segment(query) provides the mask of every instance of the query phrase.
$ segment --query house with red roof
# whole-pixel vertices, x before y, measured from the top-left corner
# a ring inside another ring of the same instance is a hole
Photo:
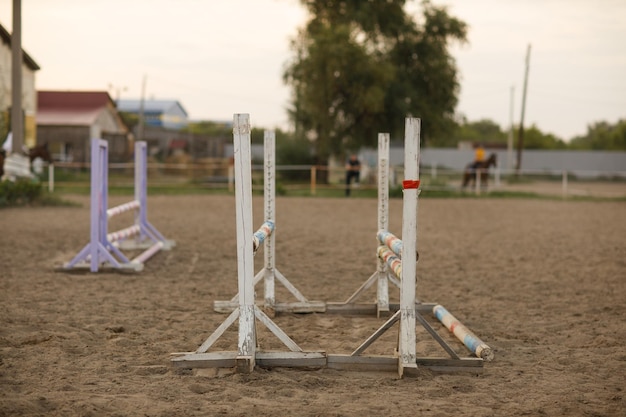
[[[38,91],[37,96],[38,105],[36,114],[38,143],[47,143],[55,159],[64,161],[87,162],[90,158],[90,139],[98,137],[109,141],[109,161],[114,162],[126,162],[132,155],[132,137],[127,127],[118,113],[115,103],[106,91]]]

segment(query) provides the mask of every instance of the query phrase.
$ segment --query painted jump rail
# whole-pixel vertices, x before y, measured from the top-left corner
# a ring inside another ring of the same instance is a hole
[[[264,265],[254,278],[253,283],[255,287],[263,280],[264,286],[264,309],[271,315],[277,312],[303,313],[324,312],[326,308],[325,302],[308,300],[280,271],[276,266],[275,241],[276,237],[275,180],[275,131],[265,131],[264,136],[264,217],[265,221],[253,235],[253,251],[254,255],[263,245],[264,257]],[[214,311],[225,313],[234,311],[239,305],[238,300],[239,294],[228,300],[214,300]],[[283,285],[297,301],[293,302],[277,302],[275,294],[276,281]],[[242,172],[234,172],[236,181],[244,180]]]
[[[108,267],[112,268],[138,271],[142,270],[145,262],[161,250],[169,250],[175,245],[174,241],[166,239],[147,219],[147,146],[145,141],[135,142],[135,165],[134,200],[108,209],[108,141],[94,138],[91,142],[91,186],[90,209],[90,241],[72,260],[63,266],[65,270],[89,268],[91,272],[97,272],[101,268]],[[114,232],[108,232],[108,220],[112,217],[132,211],[135,216],[135,224]],[[139,250],[144,249],[142,253],[130,260],[121,250]]]
[[[235,114],[233,126],[235,183],[237,252],[238,266],[237,270],[238,286],[237,303],[235,308],[225,320],[205,341],[195,352],[175,353],[172,362],[173,366],[186,368],[209,367],[222,367],[235,368],[242,373],[251,373],[256,365],[269,366],[300,366],[311,367],[322,366],[327,362],[324,352],[304,352],[255,302],[254,251],[261,243],[265,243],[266,266],[260,275],[267,276],[276,271],[273,261],[274,254],[273,243],[274,198],[273,190],[266,194],[265,205],[266,222],[253,235],[252,230],[252,192],[249,114]],[[256,319],[260,322],[276,336],[288,349],[287,351],[262,351],[258,346],[256,330]],[[209,350],[228,328],[238,320],[238,342],[237,351],[208,352]],[[266,187],[274,182],[273,158],[266,158]],[[266,151],[274,150],[274,133],[265,134]],[[266,288],[273,285],[273,275],[266,282]]]

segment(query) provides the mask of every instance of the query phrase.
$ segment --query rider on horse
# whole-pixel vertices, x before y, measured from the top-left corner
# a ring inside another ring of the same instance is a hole
[[[473,163],[471,164],[469,168],[474,169],[478,168],[479,165],[482,164],[485,159],[485,150],[482,144],[478,144],[478,145],[475,150],[475,155]]]

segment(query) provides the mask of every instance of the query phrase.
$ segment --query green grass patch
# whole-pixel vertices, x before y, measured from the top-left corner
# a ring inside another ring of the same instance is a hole
[[[61,196],[45,191],[42,183],[28,179],[20,179],[16,181],[4,181],[0,182],[0,208],[22,206],[70,206],[75,204],[65,200]]]

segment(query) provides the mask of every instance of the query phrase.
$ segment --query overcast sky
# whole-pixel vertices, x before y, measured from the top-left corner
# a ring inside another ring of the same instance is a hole
[[[288,127],[286,113],[290,90],[282,83],[283,67],[290,57],[289,40],[306,19],[304,8],[295,0],[53,0],[22,0],[22,42],[24,50],[41,66],[36,79],[38,90],[108,90],[113,98],[139,99],[145,75],[147,98],[179,100],[192,119],[231,120],[234,113],[250,113],[253,125],[261,128]],[[532,44],[525,122],[566,140],[586,133],[588,124],[603,120],[613,123],[626,116],[626,0],[432,0],[433,5],[448,5],[450,14],[469,24],[469,44],[451,47],[461,74],[461,91],[458,111],[470,120],[491,119],[505,129],[510,125],[511,91],[513,87],[513,123],[520,122],[526,48]],[[0,0],[0,24],[12,31],[12,0]],[[413,2],[413,10],[420,4]]]

